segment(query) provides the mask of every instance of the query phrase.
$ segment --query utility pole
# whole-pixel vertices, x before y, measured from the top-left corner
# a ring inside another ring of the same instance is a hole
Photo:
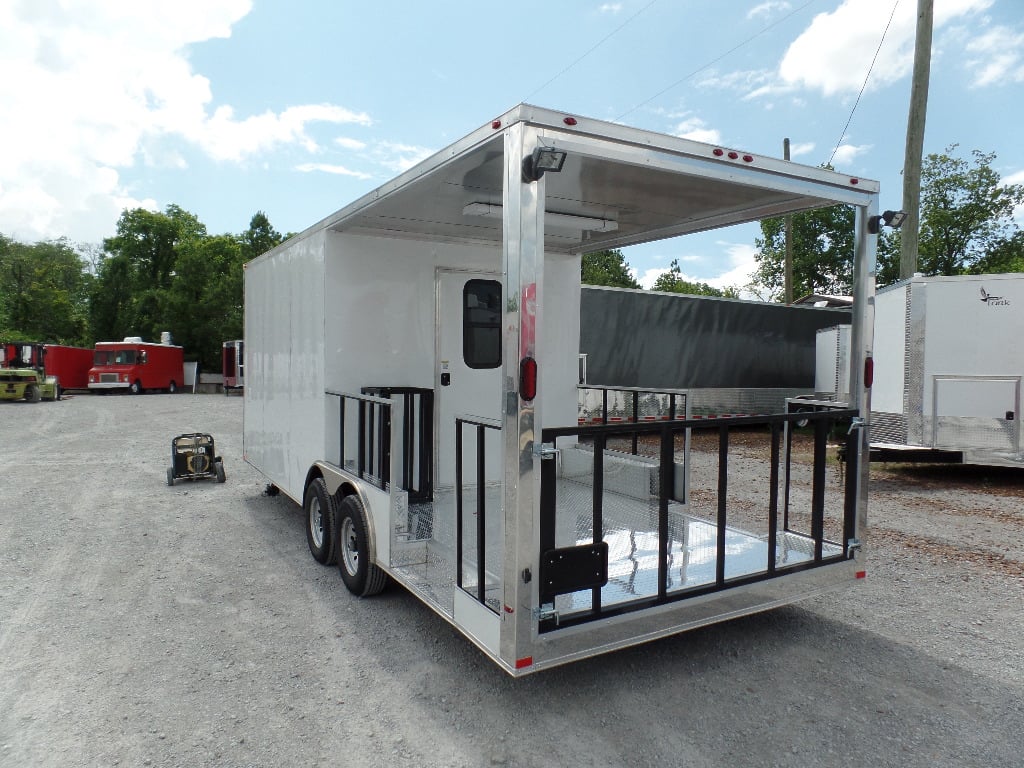
[[[793,304],[793,253],[792,230],[792,215],[785,216],[785,252],[784,275],[784,301],[787,306]],[[784,138],[784,159],[790,161],[790,138]]]
[[[903,200],[902,209],[909,214],[901,230],[900,278],[905,279],[912,277],[917,270],[920,208],[920,179],[929,86],[933,20],[933,0],[918,0],[918,10],[914,62],[906,137],[905,158],[903,173]]]

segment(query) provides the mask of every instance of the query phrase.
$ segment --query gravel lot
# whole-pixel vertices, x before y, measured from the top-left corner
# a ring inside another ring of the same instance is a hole
[[[241,459],[242,398],[198,395],[82,396],[51,403],[0,403],[0,766],[721,766],[1021,766],[1024,762],[1024,472],[954,467],[873,467],[868,579],[853,589],[514,681],[412,596],[393,586],[376,598],[357,600],[344,589],[336,569],[319,566],[307,553],[301,510],[285,497],[262,496],[265,480]],[[191,431],[211,432],[225,461],[228,481],[165,484],[172,437]]]

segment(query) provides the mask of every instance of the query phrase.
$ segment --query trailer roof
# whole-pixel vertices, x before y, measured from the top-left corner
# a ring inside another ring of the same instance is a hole
[[[545,248],[550,251],[587,252],[630,245],[839,203],[866,204],[878,193],[878,183],[805,165],[525,105],[519,106],[310,228],[305,234],[324,229],[372,235],[473,243],[501,243],[505,134],[520,123],[536,129],[543,144],[566,150],[568,156],[560,173],[546,173],[546,212],[610,222],[605,231],[575,228],[554,217],[545,225]]]

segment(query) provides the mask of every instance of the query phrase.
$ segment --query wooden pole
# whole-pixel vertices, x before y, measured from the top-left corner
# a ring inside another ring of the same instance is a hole
[[[784,275],[784,301],[787,306],[793,303],[793,253],[792,230],[792,215],[785,216],[785,252]],[[784,160],[790,160],[790,138],[784,138]]]
[[[907,279],[913,276],[917,270],[918,258],[918,240],[920,209],[920,180],[929,85],[933,19],[933,0],[918,0],[918,11],[914,62],[906,137],[902,209],[907,212],[908,216],[901,229],[900,279]]]

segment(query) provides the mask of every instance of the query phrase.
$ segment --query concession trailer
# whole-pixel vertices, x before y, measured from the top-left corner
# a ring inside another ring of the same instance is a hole
[[[116,390],[138,394],[151,390],[163,390],[174,394],[184,382],[184,355],[182,347],[171,344],[169,334],[165,333],[162,343],[146,343],[139,337],[126,337],[122,342],[99,342],[95,345],[94,363],[88,374],[88,388],[94,392],[106,392]]]
[[[343,582],[354,595],[371,596],[393,580],[420,599],[507,672],[517,676],[805,598],[863,578],[865,568],[860,540],[866,520],[866,443],[875,257],[878,184],[859,177],[522,104],[246,265],[245,276],[244,456],[270,486],[304,507],[309,550],[321,563],[337,562]],[[810,422],[813,447],[799,459],[789,449],[795,415],[783,414],[692,420],[686,390],[579,385],[581,254],[727,227],[838,204],[855,209],[852,399],[845,407],[799,415]],[[846,443],[850,459],[842,483],[829,473],[825,440],[839,418],[853,423]],[[729,443],[736,430],[762,435],[766,449],[755,467]],[[757,494],[733,487],[737,473],[756,473]],[[580,388],[600,391],[585,414]]]
[[[949,462],[1001,466],[1024,466],[1024,448],[1021,443],[1021,384],[1024,373],[1024,274],[929,276],[918,275],[878,291],[876,298],[874,377],[870,437],[871,459],[888,461]],[[844,401],[848,382],[840,375],[850,351],[848,326],[821,332],[818,389],[827,392],[834,381],[835,400]]]

